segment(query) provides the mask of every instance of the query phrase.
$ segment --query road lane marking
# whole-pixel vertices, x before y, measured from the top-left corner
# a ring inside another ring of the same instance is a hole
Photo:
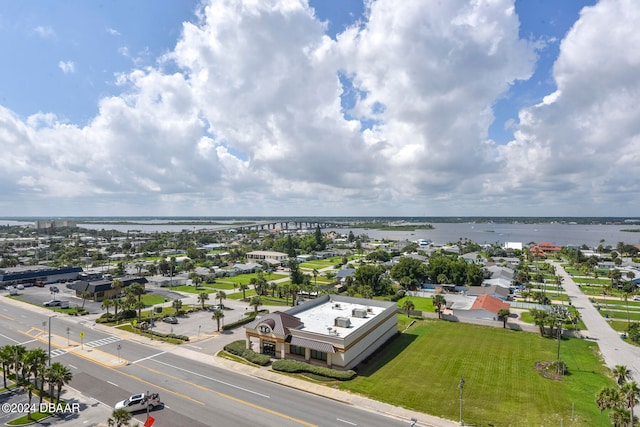
[[[6,318],[6,319],[11,321],[15,320],[15,319],[11,317],[0,313],[0,317]]]
[[[166,353],[166,351],[164,351],[162,352],[142,358],[132,362],[129,363],[131,364],[136,364],[139,362],[151,359],[155,357]]]
[[[151,360],[154,362],[165,365],[184,372],[221,384],[244,391],[245,392],[254,394],[264,398],[270,399],[270,396],[254,391],[229,383],[210,377],[204,375],[199,373],[182,368],[163,362],[156,360]],[[145,369],[150,369],[149,367]]]
[[[76,366],[69,364],[68,365],[68,366],[74,369],[78,369]]]
[[[357,426],[356,425],[358,424],[349,421],[338,418],[336,418],[337,421],[351,425]]]
[[[13,339],[5,335],[1,334],[0,333],[0,337],[2,337],[15,343],[19,343],[19,341]]]
[[[119,387],[117,384],[110,381],[108,381],[106,382],[116,387]]]
[[[186,380],[169,375],[164,372],[159,371],[140,365],[142,367],[150,371],[176,380],[200,389],[208,391],[218,395],[219,396],[253,408],[308,427],[319,427],[316,425],[305,421],[285,414],[281,412],[267,408],[227,394],[194,383]],[[231,387],[261,396],[266,398],[270,398],[269,396],[233,385],[186,369],[177,367],[161,361],[153,360],[151,361],[164,365],[169,366],[174,369],[180,370],[218,383],[227,385]]]

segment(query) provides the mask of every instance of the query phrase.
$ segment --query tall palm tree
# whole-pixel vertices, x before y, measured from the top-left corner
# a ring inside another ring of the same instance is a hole
[[[44,388],[44,372],[46,369],[46,363],[49,358],[48,356],[48,352],[41,348],[36,348],[27,351],[24,356],[24,363],[27,368],[29,373],[34,377],[34,386],[38,387],[37,386],[39,377],[41,380],[41,384],[39,388],[42,398],[42,392]]]
[[[172,307],[174,308],[176,316],[180,316],[183,304],[181,299],[176,299],[172,301]]]
[[[56,405],[59,404],[61,395],[62,387],[67,384],[72,380],[73,376],[72,372],[65,366],[58,362],[54,362],[47,371],[47,380],[51,385],[56,387],[57,392],[56,401]]]
[[[198,296],[198,301],[201,303],[203,311],[205,308],[205,301],[209,300],[209,294],[206,292],[201,292]]]
[[[242,283],[240,285],[239,283],[239,288],[243,293],[243,300],[246,300],[246,290],[250,289],[249,288],[248,284]]]
[[[635,381],[625,382],[621,387],[621,392],[625,402],[626,406],[630,412],[630,424],[628,424],[632,427],[635,425],[634,408],[640,401],[640,389]]]
[[[510,315],[511,314],[509,309],[503,308],[498,311],[498,318],[502,320],[503,322],[503,328],[506,328],[506,324],[508,319]]]
[[[262,300],[260,296],[256,295],[257,296],[252,297],[249,304],[250,304],[250,306],[254,307],[254,311],[257,315],[259,305],[262,305]]]
[[[115,296],[119,295],[122,288],[122,281],[119,279],[114,279],[111,285],[111,290],[112,288],[115,292]]]
[[[438,313],[438,318],[441,319],[442,307],[446,305],[446,300],[443,295],[437,294],[432,298],[432,303],[435,308],[436,308],[436,312]]]
[[[133,282],[129,287],[131,292],[136,296],[137,302],[137,313],[138,321],[140,321],[141,315],[141,310],[144,306],[142,299],[145,293],[145,289],[144,286],[137,282]]]
[[[223,299],[226,299],[226,293],[223,291],[221,290],[216,293],[216,300],[217,298],[220,302],[220,307],[224,306],[223,305]],[[243,292],[244,294],[244,291]]]
[[[109,312],[109,308],[113,306],[113,300],[109,299],[106,299],[102,301],[101,308],[105,309],[108,316]]]
[[[312,271],[312,274],[314,278],[314,283],[317,287],[317,277],[319,273],[319,272],[315,267]]]
[[[214,319],[217,323],[217,331],[220,331],[220,322],[224,317],[224,313],[221,311],[223,310],[216,310],[213,312],[212,319],[213,321]]]
[[[31,404],[33,395],[33,391],[37,388],[35,384],[33,384],[30,380],[26,379],[27,380],[22,380],[20,384],[23,389],[27,391],[28,395],[28,411],[27,418],[28,420],[32,420]]]
[[[7,374],[11,365],[15,362],[15,354],[13,346],[9,345],[6,345],[0,348],[0,364],[2,367],[4,388],[7,389]]]
[[[618,385],[621,386],[629,380],[631,379],[632,373],[630,369],[625,365],[617,365],[611,370]]]
[[[619,407],[622,401],[622,396],[618,388],[610,387],[606,387],[597,392],[595,400],[597,405],[601,412],[605,410],[614,408]]]
[[[26,372],[23,361],[24,361],[24,356],[27,351],[25,347],[20,345],[15,345],[17,346],[13,346],[14,354],[15,357],[14,364],[15,377],[16,383],[21,379],[24,379]],[[19,375],[20,372],[22,372],[22,376]]]
[[[114,317],[116,321],[117,324],[118,320],[118,310],[122,303],[121,299],[119,298],[115,298],[117,299],[113,299],[112,302],[114,309]]]

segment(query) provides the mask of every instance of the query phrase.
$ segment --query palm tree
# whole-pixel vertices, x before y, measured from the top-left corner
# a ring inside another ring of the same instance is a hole
[[[14,356],[15,356],[14,363],[15,378],[16,384],[20,379],[19,372],[23,371],[22,378],[24,378],[25,370],[23,364],[24,356],[27,351],[25,347],[20,345],[15,345],[17,346],[13,346]]]
[[[178,299],[174,300],[173,299],[172,306],[174,309],[177,317],[181,315],[182,306],[183,306],[182,300]]]
[[[216,300],[217,298],[220,302],[220,307],[223,307],[222,299],[226,299],[226,294],[225,292],[220,290],[216,294]],[[244,291],[243,292],[244,294]]]
[[[50,367],[47,372],[47,380],[51,385],[55,385],[57,389],[57,393],[56,406],[60,401],[62,387],[67,384],[71,381],[73,376],[71,371],[65,366],[58,362],[54,362]]]
[[[109,308],[114,305],[114,304],[113,300],[109,299],[106,299],[102,301],[101,308],[105,309],[108,316],[109,312]]]
[[[240,285],[239,283],[239,288],[243,293],[243,300],[246,300],[246,290],[250,289],[249,288],[248,284],[242,283]]]
[[[628,366],[622,365],[616,365],[612,370],[615,379],[618,386],[622,386],[626,382],[631,379],[631,374],[632,376],[631,370],[626,367]]]
[[[537,325],[539,328],[541,336],[545,336],[545,330],[544,328],[547,323],[548,318],[550,317],[549,313],[545,310],[532,309],[530,312],[533,317],[535,325]]]
[[[606,387],[597,392],[595,400],[597,405],[601,412],[605,410],[614,408],[620,406],[622,401],[622,397],[619,389],[611,387]]]
[[[254,307],[254,311],[257,315],[259,305],[262,305],[262,299],[260,298],[261,297],[257,295],[253,297],[252,297],[249,304],[250,306]]]
[[[112,289],[115,291],[116,299],[118,294],[119,295],[122,288],[122,281],[119,279],[114,279],[111,285],[111,289]]]
[[[22,380],[20,383],[21,387],[27,391],[28,395],[28,409],[27,419],[30,420],[32,419],[31,404],[33,395],[33,391],[37,388],[35,384],[32,383],[28,380]]]
[[[209,294],[206,292],[200,292],[198,296],[198,301],[201,303],[203,311],[205,308],[205,301],[209,300]]]
[[[314,268],[312,271],[312,274],[314,278],[314,285],[317,286],[317,277],[319,273],[319,271],[318,270]]]
[[[37,386],[38,378],[42,379],[41,380],[41,386],[39,387],[41,399],[42,399],[42,392],[44,388],[44,372],[46,369],[46,363],[49,358],[48,356],[48,352],[41,348],[36,348],[26,352],[24,356],[24,363],[27,368],[29,372],[34,378],[34,386],[38,387]]]
[[[118,310],[121,305],[121,300],[118,298],[114,299],[113,298],[112,302],[114,309],[114,317],[117,323],[118,321]]]
[[[436,312],[438,313],[438,318],[441,319],[442,307],[446,305],[446,301],[443,295],[437,294],[432,299],[432,303],[435,308],[436,308]]]
[[[640,402],[640,389],[635,381],[625,382],[621,387],[621,393],[623,397],[626,407],[630,410],[630,423],[629,425],[633,427],[635,424],[635,419],[633,410],[636,405]]]
[[[503,328],[506,328],[506,324],[508,319],[510,315],[511,314],[509,309],[503,308],[498,311],[498,318],[502,320],[503,322]]]
[[[212,319],[213,321],[214,319],[217,323],[217,330],[219,333],[220,329],[220,322],[223,317],[224,319],[224,313],[221,311],[223,310],[216,310],[213,312]]]
[[[143,305],[142,301],[142,297],[145,293],[145,288],[139,282],[135,282],[126,288],[125,292],[132,296],[134,296],[137,301],[137,315],[138,322],[140,322],[141,316],[141,310],[144,305]]]
[[[9,372],[9,368],[15,361],[15,352],[13,346],[9,345],[6,345],[0,348],[0,363],[2,367],[4,388],[7,389],[7,373]]]
[[[410,311],[414,310],[415,309],[415,305],[412,300],[406,298],[402,305],[402,309],[406,311],[407,316],[409,316]]]
[[[123,409],[117,409],[112,412],[112,416],[108,420],[108,425],[111,427],[116,427],[129,426],[129,423],[132,418],[132,416],[127,410]]]

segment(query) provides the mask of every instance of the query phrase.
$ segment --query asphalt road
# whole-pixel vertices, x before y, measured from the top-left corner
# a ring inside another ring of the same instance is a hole
[[[220,335],[208,337],[197,343],[203,348],[199,351],[157,342],[139,342],[126,339],[116,333],[107,333],[87,319],[63,316],[49,317],[50,312],[40,307],[25,307],[14,302],[9,304],[0,297],[0,345],[21,344],[28,348],[39,347],[48,349],[49,325],[52,339],[52,361],[58,361],[70,367],[74,376],[71,386],[80,393],[75,395],[85,408],[94,409],[89,420],[82,414],[64,423],[69,426],[85,426],[107,421],[115,403],[133,394],[145,391],[158,392],[166,406],[154,411],[155,427],[184,425],[195,426],[225,425],[244,426],[367,426],[371,427],[404,426],[409,425],[409,418],[391,417],[384,413],[385,405],[380,404],[381,412],[326,398],[241,373],[243,364],[232,364],[239,372],[221,367],[205,346],[222,345],[222,339],[234,339]],[[142,425],[146,417],[146,413],[134,414]],[[53,425],[61,421],[54,419],[47,422]],[[454,425],[448,422],[440,425]]]

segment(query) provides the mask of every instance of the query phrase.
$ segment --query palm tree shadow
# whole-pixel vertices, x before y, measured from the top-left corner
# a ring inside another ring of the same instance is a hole
[[[409,345],[419,337],[417,335],[409,333],[399,333],[391,338],[376,351],[357,366],[355,370],[359,376],[369,376],[373,374],[404,351]]]

